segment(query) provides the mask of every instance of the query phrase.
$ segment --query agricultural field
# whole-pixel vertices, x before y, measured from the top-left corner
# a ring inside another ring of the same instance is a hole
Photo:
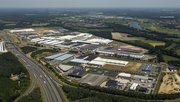
[[[150,44],[151,45],[155,47],[156,46],[164,46],[165,44],[165,42],[157,41],[148,39],[141,37],[133,37],[139,41]]]
[[[165,44],[165,42],[157,41],[148,39],[141,37],[128,37],[128,34],[116,32],[112,32],[112,39],[126,41],[141,41],[141,42],[149,44],[155,47],[156,46],[164,46]]]
[[[178,29],[172,29],[165,27],[164,27],[160,25],[152,25],[152,23],[143,23],[140,25],[146,29],[153,30],[151,31],[156,31],[161,33],[165,33],[172,34],[180,35],[180,30]]]
[[[116,32],[112,32],[111,35],[112,33],[112,39],[114,39],[118,40],[123,38],[127,38],[128,34]]]
[[[166,73],[164,77],[163,76],[163,81],[160,87],[159,92],[160,93],[167,93],[168,94],[180,92],[180,77],[175,73]]]

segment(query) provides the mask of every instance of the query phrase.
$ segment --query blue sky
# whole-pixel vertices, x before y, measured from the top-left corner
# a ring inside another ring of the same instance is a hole
[[[106,7],[113,8],[111,7],[118,8],[145,8],[143,7],[148,8],[180,8],[180,0],[0,0],[0,8],[44,8],[48,7],[59,8],[79,7],[86,8],[93,7],[91,8],[97,7],[102,8]]]

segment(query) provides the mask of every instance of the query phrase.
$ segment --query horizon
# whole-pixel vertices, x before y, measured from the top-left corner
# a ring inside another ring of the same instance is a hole
[[[133,0],[133,3],[132,0],[96,0],[90,0],[92,1],[86,0],[75,0],[77,1],[71,0],[51,0],[53,1],[45,0],[33,0],[29,1],[21,0],[12,0],[14,1],[8,0],[0,0],[0,8],[180,8],[180,1],[178,0],[153,0],[149,1],[141,0]]]

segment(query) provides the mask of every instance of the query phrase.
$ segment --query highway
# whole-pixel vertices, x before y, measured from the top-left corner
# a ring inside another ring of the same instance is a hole
[[[32,74],[29,75],[35,75],[32,77],[36,79],[35,80],[39,82],[41,90],[42,90],[43,96],[43,100],[46,102],[65,102],[65,100],[61,92],[57,86],[57,82],[56,84],[53,79],[49,77],[49,74],[45,72],[41,66],[37,64],[32,60],[26,56],[23,52],[21,52],[20,48],[19,48],[14,44],[12,43],[8,37],[4,37],[4,41],[6,42],[6,46],[8,49],[10,51],[19,58],[20,61],[24,64],[28,71],[32,73]],[[32,89],[28,89],[31,91],[32,91]]]

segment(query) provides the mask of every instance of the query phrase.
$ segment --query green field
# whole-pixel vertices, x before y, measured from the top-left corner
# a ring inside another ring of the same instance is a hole
[[[175,34],[180,35],[180,30],[178,29],[170,29],[166,27],[163,27],[159,25],[152,25],[152,23],[142,23],[142,27],[144,27],[146,29],[153,30],[151,31],[156,31],[162,33]]]
[[[33,23],[32,26],[35,27],[40,27],[49,25],[49,23]]]
[[[172,61],[180,60],[177,58],[165,55],[163,55],[163,60],[164,58],[165,62]]]
[[[157,41],[148,39],[141,37],[132,37],[142,42],[147,43],[153,46],[164,46],[165,44],[165,42]]]

